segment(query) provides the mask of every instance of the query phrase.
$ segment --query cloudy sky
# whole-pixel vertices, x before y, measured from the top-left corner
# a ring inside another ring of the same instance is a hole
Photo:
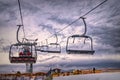
[[[38,43],[44,42],[47,38],[49,43],[50,42],[54,42],[54,36],[50,38],[48,39],[48,36],[49,37],[54,34],[54,33],[59,31],[76,19],[83,15],[90,10],[103,1],[104,0],[20,0],[22,9],[25,32],[27,38],[33,39],[38,38]],[[94,55],[93,55],[95,59],[102,57],[97,55],[104,55],[108,60],[107,55],[112,60],[114,59],[118,61],[120,61],[120,11],[120,1],[118,0],[109,0],[89,14],[85,16],[88,28],[87,35],[91,36],[93,38],[93,42],[94,50],[96,51]],[[0,60],[0,64],[10,64],[8,58],[8,53],[10,44],[16,43],[16,34],[17,26],[15,25],[21,24],[20,19],[19,10],[17,0],[0,0],[0,45],[1,43],[0,50],[0,55],[1,53]],[[84,30],[82,20],[80,20],[75,23],[64,30],[58,34],[59,41],[57,42],[60,42],[63,50],[64,52],[66,41],[68,36],[70,36],[74,34],[82,34]],[[54,55],[50,56],[44,57],[44,55],[40,55],[45,58],[38,61],[41,61],[48,60],[52,59]],[[22,30],[20,30],[20,38],[22,38],[23,34]],[[77,57],[70,57],[68,58],[74,59]],[[89,57],[84,58],[89,60]],[[80,59],[80,55],[78,59]],[[60,56],[61,58],[61,55],[57,55]],[[65,56],[67,56],[66,53]],[[117,60],[116,58],[117,55]]]

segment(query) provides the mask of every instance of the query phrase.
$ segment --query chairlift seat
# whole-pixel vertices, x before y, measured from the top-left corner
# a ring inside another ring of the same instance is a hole
[[[94,54],[95,51],[93,50],[67,50],[67,53],[70,54]]]
[[[76,37],[80,37],[89,38],[89,36],[85,35],[73,35],[69,37],[75,38]]]
[[[11,57],[10,60],[11,63],[35,63],[36,62],[36,58],[34,57]]]
[[[51,43],[48,45],[60,45],[57,43]]]
[[[9,59],[11,63],[35,63],[37,59],[37,53],[36,52],[32,53],[34,52],[29,52],[29,51],[24,53],[24,51],[18,52],[20,53],[15,53],[14,50],[13,46],[14,48],[15,46],[17,50],[17,47],[19,50],[19,47],[24,46],[23,44],[17,43],[16,44],[12,44],[10,47],[9,55]],[[31,49],[36,47],[33,45],[31,45],[30,50],[31,51],[34,49]],[[18,56],[12,55],[14,54],[14,53],[20,55]],[[33,57],[33,55],[34,55],[34,56]],[[25,46],[26,46],[26,45],[25,45]],[[27,46],[28,46],[28,45],[27,45]],[[29,45],[29,46],[30,46],[30,45]]]
[[[61,53],[61,51],[54,51],[56,50],[52,51],[53,50],[49,51],[51,50],[46,51],[49,53]]]

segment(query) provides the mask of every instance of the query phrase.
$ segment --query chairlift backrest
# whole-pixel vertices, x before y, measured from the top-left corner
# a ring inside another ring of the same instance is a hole
[[[51,53],[61,53],[61,47],[59,43],[58,45],[58,38],[56,33],[55,35],[56,41],[53,43],[49,43],[48,46],[48,51],[46,52]]]

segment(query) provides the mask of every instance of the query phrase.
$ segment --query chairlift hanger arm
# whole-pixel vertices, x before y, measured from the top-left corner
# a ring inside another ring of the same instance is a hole
[[[58,43],[58,39],[57,34],[55,34],[56,40],[55,44],[56,43]]]
[[[85,28],[83,29],[85,29],[83,34],[81,35],[86,35],[87,29],[86,21],[85,20],[86,18],[85,17],[81,17],[82,21],[83,19],[84,26]]]
[[[57,34],[54,34],[56,40],[55,41],[55,42],[49,44],[58,44],[58,39]],[[48,40],[46,38],[46,42],[48,46]]]
[[[48,45],[48,40],[46,38],[46,45]]]
[[[16,35],[16,38],[18,43],[23,43],[19,40],[19,36],[17,35],[19,35],[19,31],[21,27],[22,26],[24,25],[17,25],[18,27]]]

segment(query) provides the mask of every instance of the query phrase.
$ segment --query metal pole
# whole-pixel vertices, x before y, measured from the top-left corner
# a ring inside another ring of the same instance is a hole
[[[33,71],[33,64],[31,63],[26,63],[26,72],[28,73],[32,73]]]

